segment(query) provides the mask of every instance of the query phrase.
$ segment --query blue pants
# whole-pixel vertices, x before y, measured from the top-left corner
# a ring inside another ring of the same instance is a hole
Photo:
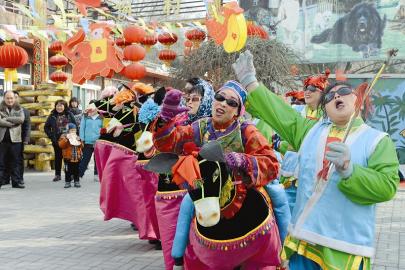
[[[285,190],[287,197],[290,210],[291,215],[292,214],[294,206],[295,206],[297,193],[297,186],[296,188],[295,183],[293,183],[289,188],[285,189]]]
[[[289,264],[289,269],[292,270],[320,270],[322,269],[318,264],[311,260],[307,258],[296,253],[290,257]],[[359,270],[361,270],[363,266],[363,261],[360,265]]]

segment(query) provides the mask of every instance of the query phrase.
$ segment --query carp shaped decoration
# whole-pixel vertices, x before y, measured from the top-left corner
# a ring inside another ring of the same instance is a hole
[[[208,15],[206,21],[206,25],[208,32],[209,36],[214,40],[217,45],[223,45],[226,52],[229,53],[236,52],[240,50],[245,46],[247,38],[247,26],[246,21],[243,14],[244,10],[240,8],[237,2],[230,2],[223,5],[222,7],[213,3],[209,4]]]
[[[81,29],[63,44],[63,54],[71,61],[72,69],[72,82],[79,84],[83,84],[87,80],[94,80],[96,76],[99,76],[111,78],[116,73],[120,73],[124,66],[122,62],[123,56],[121,51],[117,50],[111,37],[111,29],[106,23],[92,23],[89,28],[90,29],[89,40],[85,40],[86,35],[83,29]]]

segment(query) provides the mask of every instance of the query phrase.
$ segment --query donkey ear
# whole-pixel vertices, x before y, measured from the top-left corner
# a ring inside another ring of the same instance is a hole
[[[162,174],[169,173],[171,172],[173,165],[177,162],[179,158],[177,154],[173,153],[160,153],[149,160],[149,161],[144,167],[144,169],[153,172]]]
[[[204,159],[211,161],[225,162],[225,159],[223,154],[223,150],[219,142],[215,141],[211,141],[203,145],[199,153],[200,156]]]

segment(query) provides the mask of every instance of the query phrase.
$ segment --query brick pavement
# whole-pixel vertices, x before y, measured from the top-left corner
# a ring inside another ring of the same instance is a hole
[[[103,215],[99,209],[98,200],[99,184],[93,181],[91,176],[84,177],[81,189],[72,188],[65,190],[63,186],[63,181],[55,183],[51,182],[52,174],[48,173],[29,173],[25,176],[27,189],[23,190],[13,189],[9,186],[3,186],[0,191],[0,270],[57,269],[85,270],[92,269],[140,269],[153,270],[164,269],[161,251],[155,251],[151,245],[138,239],[136,232],[132,231],[128,222],[121,220],[103,221]],[[405,188],[398,192],[394,201],[382,204],[377,207],[377,251],[373,269],[378,270],[394,270],[405,269]]]
[[[132,230],[129,222],[117,219],[105,222],[98,203],[99,183],[93,181],[93,177],[89,174],[82,180],[82,188],[63,189],[64,181],[54,183],[50,180],[54,177],[49,173],[29,173],[25,175],[26,190],[11,189],[10,185],[0,188],[0,269],[15,270],[36,269],[69,269],[73,270],[102,269],[140,269],[157,270],[164,269],[162,254],[146,241],[139,240],[137,233]]]

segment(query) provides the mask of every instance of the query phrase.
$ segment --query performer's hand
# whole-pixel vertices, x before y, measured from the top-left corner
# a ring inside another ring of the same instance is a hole
[[[228,166],[232,171],[236,171],[241,170],[245,172],[247,172],[248,166],[248,161],[245,155],[246,154],[234,152],[230,152],[230,153],[225,154],[225,160]]]
[[[169,121],[177,115],[186,111],[188,111],[188,108],[180,106],[182,94],[182,92],[176,89],[172,89],[167,92],[163,101],[161,112],[160,116],[162,120],[167,121]]]
[[[327,160],[328,160],[334,164],[336,168],[336,170],[340,175],[342,178],[346,178],[350,177],[353,171],[353,166],[351,162],[351,155],[349,147],[345,144],[341,142],[332,142],[327,145],[329,149],[329,151],[327,151],[325,156]]]
[[[240,54],[238,59],[237,59],[235,63],[232,64],[232,67],[239,82],[240,82],[247,90],[249,85],[256,84],[257,86],[256,71],[253,62],[253,56],[249,50],[245,52]]]

